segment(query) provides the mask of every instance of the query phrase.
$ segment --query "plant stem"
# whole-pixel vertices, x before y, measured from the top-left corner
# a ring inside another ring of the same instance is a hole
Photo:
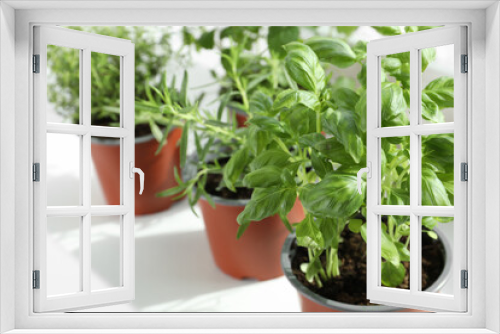
[[[317,133],[321,133],[321,115],[319,110],[316,110],[316,131]]]

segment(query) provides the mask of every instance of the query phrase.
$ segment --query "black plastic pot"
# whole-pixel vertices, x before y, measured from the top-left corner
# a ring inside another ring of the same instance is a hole
[[[281,258],[282,269],[287,279],[298,291],[301,302],[302,312],[404,312],[419,311],[410,309],[379,305],[367,306],[354,305],[328,299],[311,291],[300,282],[293,273],[291,264],[296,252],[290,249],[295,240],[295,233],[291,233],[286,239],[282,249]],[[440,291],[450,278],[452,259],[452,250],[449,242],[441,231],[436,228],[434,230],[437,234],[444,247],[445,265],[439,277],[426,291],[431,292],[436,292]]]

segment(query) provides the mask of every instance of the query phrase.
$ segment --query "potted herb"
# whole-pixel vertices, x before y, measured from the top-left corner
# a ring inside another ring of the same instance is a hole
[[[294,154],[287,151],[285,156],[280,150],[276,156],[272,149],[280,145],[275,141],[270,140],[267,132],[256,125],[262,120],[257,117],[251,117],[247,127],[239,128],[235,120],[224,121],[223,117],[227,100],[222,102],[215,114],[209,111],[201,111],[197,105],[188,104],[184,106],[168,98],[169,92],[165,91],[161,96],[163,101],[156,106],[164,116],[184,123],[182,136],[180,140],[180,165],[183,169],[184,181],[177,176],[178,186],[160,192],[157,196],[186,196],[191,207],[198,203],[202,213],[210,246],[217,266],[225,273],[236,278],[255,278],[259,280],[265,280],[282,275],[280,263],[280,250],[291,228],[286,229],[281,220],[301,220],[303,216],[302,206],[293,198],[290,203],[291,207],[286,216],[270,215],[264,219],[258,219],[241,239],[237,239],[238,225],[236,218],[244,209],[254,189],[243,182],[245,176],[251,175],[253,171],[265,165],[269,159],[285,159]],[[260,91],[249,98],[251,114],[257,113],[261,106],[270,104],[272,99]],[[196,148],[195,155],[188,155],[188,139],[192,135]]]
[[[167,209],[173,202],[170,197],[159,198],[154,195],[159,191],[177,184],[173,175],[174,167],[179,165],[179,151],[176,144],[180,138],[182,132],[180,128],[170,127],[168,122],[162,115],[150,110],[136,109],[135,118],[136,154],[134,163],[146,173],[145,189],[141,197],[136,192],[135,203],[135,213],[139,215],[157,212]],[[155,92],[148,87],[164,84],[163,71],[168,61],[174,55],[169,43],[170,33],[169,27],[154,31],[147,27],[70,27],[78,30],[132,40],[135,44],[136,55],[135,72],[135,96],[137,100],[145,100],[156,99]],[[120,86],[120,61],[119,57],[93,52],[91,56],[92,69],[91,76],[91,124],[101,126],[118,126],[120,121],[119,116]],[[79,68],[78,57],[73,57],[70,50],[63,48],[52,48],[48,62],[49,72],[53,80],[49,81],[48,96],[56,111],[65,121],[79,124]],[[93,137],[91,150],[94,163],[107,203],[116,205],[120,204],[120,147],[118,139]],[[163,138],[167,128],[168,141]],[[60,87],[65,87],[63,92]]]
[[[231,26],[198,31],[194,28],[184,28],[184,42],[199,49],[215,50],[220,53],[223,72],[220,76],[214,71],[211,71],[216,83],[221,86],[220,95],[221,100],[229,99],[227,105],[230,115],[234,114],[239,127],[244,126],[250,112],[249,99],[255,92],[260,91],[270,96],[288,88],[288,81],[285,74],[283,61],[285,54],[282,46],[290,42],[298,40],[300,35],[300,28],[295,26],[277,26],[265,27],[243,26]],[[265,40],[268,48],[260,51]]]
[[[283,141],[285,150],[293,146],[297,159],[271,160],[245,177],[244,182],[254,188],[252,197],[238,218],[240,232],[252,226],[252,221],[278,214],[283,217],[290,211],[290,200],[298,196],[304,208],[305,219],[291,222],[296,232],[285,243],[282,256],[285,275],[300,292],[303,311],[384,311],[397,309],[380,306],[367,306],[366,293],[366,240],[365,197],[357,192],[356,172],[366,164],[366,86],[364,81],[365,43],[358,43],[353,49],[342,39],[319,37],[310,39],[302,43],[296,42],[286,45],[286,68],[295,85],[278,95],[273,102],[259,112],[265,121],[259,122],[260,129],[267,129],[270,140]],[[426,136],[422,143],[422,205],[453,205],[453,139],[452,135]],[[382,285],[392,287],[408,288],[409,234],[409,218],[400,216],[383,217],[382,244]],[[409,204],[409,141],[405,138],[388,138],[382,142],[382,204]],[[382,126],[409,125],[407,112],[409,91],[407,54],[397,54],[382,62],[386,80],[382,85]],[[424,289],[439,290],[446,279],[450,264],[447,260],[451,250],[445,237],[432,229],[439,223],[451,222],[451,218],[427,217],[421,221],[423,226]],[[423,118],[431,122],[443,121],[442,109],[453,106],[453,78],[441,77],[427,84]],[[355,90],[337,82],[329,84],[327,70],[332,66],[345,69],[357,63],[361,65],[358,76],[359,88]],[[435,59],[435,51],[423,54],[424,67]]]

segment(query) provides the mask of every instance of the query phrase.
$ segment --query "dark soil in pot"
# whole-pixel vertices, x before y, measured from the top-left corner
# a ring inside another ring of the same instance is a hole
[[[347,227],[342,234],[343,242],[339,244],[339,259],[341,262],[340,268],[341,276],[335,278],[329,281],[325,282],[323,287],[319,288],[306,280],[305,275],[300,269],[301,263],[308,262],[308,254],[306,248],[296,246],[296,243],[292,244],[292,251],[295,250],[295,255],[292,260],[292,272],[303,285],[313,292],[328,299],[352,305],[376,305],[370,304],[366,297],[366,244],[359,233],[353,233]],[[438,278],[443,271],[445,264],[445,252],[444,247],[441,241],[430,238],[427,234],[422,234],[422,286],[424,290],[433,284]],[[407,273],[403,282],[398,288],[409,289],[409,262],[402,262],[407,270]],[[325,263],[326,261],[323,257],[321,262]]]

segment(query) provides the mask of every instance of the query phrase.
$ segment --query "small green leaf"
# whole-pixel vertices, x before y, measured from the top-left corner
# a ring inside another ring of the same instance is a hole
[[[381,281],[384,286],[393,287],[400,285],[403,281],[406,274],[406,270],[403,265],[399,263],[395,265],[389,262],[381,262]]]
[[[180,166],[182,169],[185,165],[187,153],[188,137],[190,125],[190,122],[186,122],[182,131],[182,133],[179,145],[180,145]]]
[[[337,31],[346,35],[347,36],[349,36],[359,28],[358,26],[337,26]]]
[[[381,255],[386,261],[390,262],[395,265],[397,265],[400,261],[399,253],[394,242],[393,242],[384,230],[382,228],[381,233]]]
[[[275,186],[282,184],[281,177],[282,169],[276,166],[265,166],[253,171],[246,175],[243,180],[245,185],[249,188],[263,188]]]
[[[283,150],[271,149],[270,150],[264,151],[258,156],[250,163],[250,168],[253,170],[257,170],[266,166],[270,166],[283,167],[287,165],[288,159],[292,156]]]
[[[212,30],[207,32],[205,32],[203,33],[198,40],[198,45],[205,49],[213,49],[213,48],[215,44],[214,39],[215,29]]]
[[[299,36],[299,27],[295,26],[270,26],[269,29],[267,38],[268,46],[272,56],[281,59],[285,58],[286,52],[283,47],[285,45],[291,42],[298,40]]]
[[[236,192],[234,185],[247,165],[250,159],[248,149],[244,147],[233,154],[227,163],[224,167],[223,172],[223,179],[227,187],[234,192]]]
[[[410,252],[408,248],[402,243],[400,242],[396,242],[395,245],[398,251],[401,262],[402,261],[410,262]]]
[[[425,88],[423,92],[427,95],[427,97],[435,103],[441,109],[454,107],[454,80],[452,77],[442,76],[430,82]]]
[[[259,188],[255,189],[250,200],[243,211],[237,218],[238,223],[241,225],[248,223],[251,221],[259,221],[265,218],[276,214],[282,203],[283,199],[287,192],[291,191],[295,192],[296,189],[272,187],[270,188]]]
[[[446,189],[441,181],[437,176],[434,171],[427,168],[422,168],[422,205],[439,206],[451,206]]]
[[[328,109],[323,115],[322,122],[323,128],[326,132],[335,136],[356,163],[359,163],[365,154],[365,146],[363,142],[362,135],[359,130],[358,126],[359,120],[359,115],[352,110],[341,108],[337,110]]]
[[[184,74],[181,86],[180,97],[180,103],[183,105],[181,106],[187,107],[188,105],[187,93],[188,85],[188,75],[187,71],[184,71]]]
[[[329,159],[333,162],[339,163],[346,166],[355,164],[355,163],[350,154],[346,150],[342,144],[334,137],[328,138],[318,138],[317,142],[314,144],[313,148]]]
[[[320,61],[326,62],[336,66],[340,68],[346,68],[352,65],[356,62],[357,57],[350,47],[346,42],[341,39],[336,38],[320,37],[314,37],[309,39],[305,42],[316,54]]]
[[[435,60],[436,58],[436,49],[434,48],[425,48],[421,50],[421,60],[422,72],[424,72],[429,64]]]
[[[361,229],[361,227],[363,224],[363,220],[359,219],[351,219],[349,220],[349,224],[348,226],[350,231],[354,232],[355,233],[360,233]]]
[[[373,30],[374,29],[381,34],[385,36],[390,36],[401,35],[402,33],[402,31],[400,27],[398,26],[372,26]]]
[[[322,234],[311,215],[307,215],[303,221],[299,223],[296,227],[296,231],[297,243],[300,246],[309,248],[314,249],[323,249],[325,245],[324,244],[324,240]]]

